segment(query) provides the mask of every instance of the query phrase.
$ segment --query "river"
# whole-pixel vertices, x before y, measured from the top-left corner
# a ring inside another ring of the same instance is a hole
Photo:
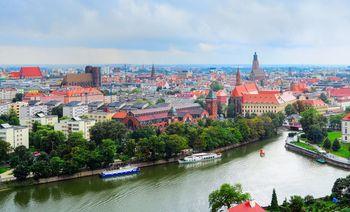
[[[275,138],[225,152],[222,159],[218,161],[187,165],[169,164],[152,167],[143,168],[140,175],[121,179],[101,180],[96,176],[55,183],[24,187],[0,192],[0,211],[24,211],[47,212],[62,211],[67,212],[74,211],[150,211],[154,212],[177,211],[209,211],[208,204],[208,196],[210,192],[224,183],[241,183],[245,192],[249,192],[256,201],[262,205],[269,205],[273,187],[275,188],[280,202],[291,195],[304,195],[311,194],[315,197],[319,197],[330,194],[333,183],[337,178],[346,176],[349,172],[326,165],[319,164],[313,160],[284,149],[284,141],[288,132],[284,132],[279,136]],[[263,148],[267,156],[261,158],[258,151]]]

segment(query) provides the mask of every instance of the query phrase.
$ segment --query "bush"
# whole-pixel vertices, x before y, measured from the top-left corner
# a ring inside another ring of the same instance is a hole
[[[340,143],[338,139],[335,139],[332,146],[332,150],[334,151],[338,151],[339,150],[341,146],[340,147]]]
[[[330,142],[329,138],[326,138],[324,142],[323,147],[326,149],[330,149],[332,144],[331,145],[331,140]]]

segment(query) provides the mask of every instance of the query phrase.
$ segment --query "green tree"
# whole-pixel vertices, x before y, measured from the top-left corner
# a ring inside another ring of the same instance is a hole
[[[165,144],[165,152],[167,157],[169,158],[178,154],[182,150],[187,148],[188,146],[188,142],[187,138],[184,137],[179,135],[169,135],[163,134],[165,135],[160,136],[160,138]]]
[[[61,172],[63,168],[64,162],[65,161],[60,158],[61,157],[56,156],[51,158],[49,163],[50,163],[51,174],[54,176],[58,176]]]
[[[323,102],[328,103],[329,103],[329,100],[326,94],[325,93],[321,93],[320,98]]]
[[[14,99],[13,97],[12,102],[17,102],[22,101],[23,97],[23,94],[21,93],[16,93]]]
[[[341,147],[339,140],[336,138],[333,142],[332,146],[332,150],[334,151],[338,151]]]
[[[273,190],[272,197],[269,209],[271,211],[279,211],[279,207],[277,197],[275,190],[274,188]]]
[[[304,211],[304,202],[302,197],[298,196],[292,196],[290,200],[290,203],[289,207],[291,210],[291,212],[300,212]]]
[[[36,159],[31,167],[31,170],[35,179],[45,178],[51,176],[51,168],[50,166],[48,157],[45,152],[41,152],[41,155],[37,158]]]
[[[52,108],[51,114],[53,115],[57,115],[59,117],[57,118],[62,118],[63,116],[63,105],[62,104],[55,107]]]
[[[18,126],[20,122],[19,123],[19,118],[18,118],[16,113],[13,109],[9,109],[11,110],[6,114],[4,114],[0,115],[0,119],[2,123],[7,123],[11,125],[15,125]]]
[[[223,85],[217,81],[213,81],[210,86],[211,90],[215,91],[216,92],[223,89]]]
[[[163,98],[158,98],[156,102],[156,104],[158,104],[165,103],[165,99]]]
[[[33,157],[29,150],[24,146],[23,147],[22,145],[15,148],[13,153],[11,153],[10,158],[10,164],[12,168],[14,168],[20,164],[27,166],[28,166],[28,170],[32,164],[33,160]]]
[[[106,166],[114,161],[114,159],[116,152],[116,145],[114,141],[110,139],[104,139],[100,145],[98,146],[99,154],[100,154],[102,158],[102,162],[104,166]]]
[[[327,137],[324,142],[323,147],[326,149],[330,149],[332,144],[331,143],[331,142],[328,137]]]
[[[0,163],[5,161],[9,159],[9,151],[11,150],[11,146],[10,143],[7,142],[0,139]]]
[[[14,178],[15,176],[17,180],[22,181],[26,179],[30,172],[30,167],[26,164],[19,164],[14,168],[13,172]]]
[[[123,141],[125,141],[128,135],[128,131],[125,126],[125,125],[116,121],[112,120],[113,121],[108,121],[96,123],[90,130],[91,140],[95,141],[97,144],[101,143],[103,139],[111,139],[118,145],[116,146],[120,146]]]
[[[235,108],[235,107],[233,103],[229,102],[227,109],[227,117],[230,118],[234,118],[235,116],[235,110],[234,112]]]
[[[138,140],[138,139],[145,138],[149,138],[157,134],[156,132],[156,128],[151,126],[147,126],[145,127],[139,128],[130,133],[130,138]]]
[[[242,188],[243,187],[239,184],[232,185],[228,184],[224,184],[217,190],[215,190],[209,194],[209,205],[211,209],[211,211],[216,211],[222,207],[223,206],[227,206],[225,207],[230,208],[231,204],[238,204],[250,198],[250,194],[248,193],[243,193]]]
[[[287,116],[294,114],[298,113],[297,112],[293,105],[292,104],[288,104],[285,108],[285,112]]]

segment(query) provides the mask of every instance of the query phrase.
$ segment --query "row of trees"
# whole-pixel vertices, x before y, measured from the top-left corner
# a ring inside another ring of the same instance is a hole
[[[340,178],[336,180],[333,186],[331,195],[323,198],[316,199],[310,195],[303,197],[295,195],[291,196],[289,200],[285,199],[280,206],[278,203],[277,195],[275,189],[273,189],[271,201],[271,204],[267,207],[268,211],[279,212],[277,211],[286,212],[292,212],[315,211],[350,211],[350,175],[344,178]],[[230,208],[232,204],[239,204],[245,201],[250,199],[250,193],[244,193],[241,185],[239,184],[232,185],[225,183],[218,189],[210,193],[209,198],[209,205],[212,211],[217,211],[222,207]]]
[[[88,141],[83,137],[82,133],[73,133],[66,137],[61,131],[55,131],[49,126],[42,126],[36,123],[33,126],[33,130],[30,134],[30,145],[34,148],[30,150],[22,146],[15,148],[14,152],[8,156],[11,168],[14,168],[13,175],[19,180],[25,180],[29,174],[32,173],[35,179],[66,174],[73,174],[83,169],[95,169],[107,166],[114,161],[114,159],[116,152],[116,145],[114,141],[110,139],[103,139],[97,143],[94,141]],[[33,149],[39,152],[36,157],[33,154]]]
[[[276,135],[278,127],[282,125],[285,116],[281,113],[274,114],[270,113],[261,116],[257,116],[246,118],[237,118],[236,120],[214,121],[209,119],[201,121],[196,125],[180,123],[174,123],[170,125],[162,132],[155,128],[151,127],[146,127],[138,129],[134,131],[129,131],[124,124],[114,121],[101,122],[92,127],[90,133],[90,141],[86,140],[81,133],[73,133],[66,137],[62,132],[54,130],[52,126],[43,126],[37,123],[33,123],[33,128],[30,134],[30,141],[31,151],[22,146],[16,148],[13,153],[9,155],[5,154],[0,158],[3,161],[9,160],[11,168],[14,168],[14,175],[20,180],[26,179],[29,173],[33,173],[35,179],[66,174],[72,174],[84,169],[95,169],[108,166],[116,158],[126,161],[149,161],[161,159],[167,159],[176,156],[184,149],[191,148],[195,151],[208,151],[236,143],[267,138]],[[0,151],[9,152],[4,142],[0,142]],[[40,156],[33,157],[33,151],[40,152]]]

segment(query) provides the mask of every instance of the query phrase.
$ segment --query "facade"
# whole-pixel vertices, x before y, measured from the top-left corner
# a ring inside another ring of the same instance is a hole
[[[11,103],[2,103],[4,104],[0,104],[0,115],[6,114],[9,113],[9,112],[11,108]]]
[[[13,88],[2,88],[4,89],[0,89],[0,101],[3,102],[7,102],[12,101],[13,98],[15,98],[17,91],[17,89]]]
[[[62,82],[62,86],[73,86],[92,87],[101,87],[102,82],[101,77],[101,69],[100,67],[86,66],[85,69],[85,73],[79,74],[68,74],[64,77]]]
[[[350,143],[350,114],[347,114],[342,120],[341,127],[342,137],[342,141],[346,143]]]
[[[151,108],[144,109],[132,110],[125,114],[125,113],[118,112],[114,114],[113,119],[120,121],[126,125],[130,129],[135,129],[146,126],[153,126],[159,128],[163,128],[169,125],[170,123],[178,121],[188,123],[195,123],[204,118],[209,118],[209,114],[206,110],[202,109],[200,105],[195,103],[189,104],[180,104],[171,106],[167,106]]]
[[[61,131],[66,135],[68,136],[71,133],[76,132],[80,132],[82,133],[84,138],[88,140],[90,139],[90,129],[95,125],[96,121],[95,120],[87,119],[73,118],[71,119],[61,120],[60,122],[55,124],[54,126],[54,130]]]
[[[96,121],[97,122],[101,122],[108,121],[112,120],[112,118],[114,114],[115,113],[103,112],[90,112],[87,114],[86,115],[88,119],[92,119]]]
[[[88,110],[88,106],[86,105],[81,102],[77,101],[73,101],[63,106],[63,116],[72,117],[80,117],[87,114],[89,112]]]
[[[19,119],[26,119],[32,117],[36,114],[40,112],[44,112],[42,113],[47,114],[48,112],[47,106],[39,103],[32,105],[28,104],[27,106],[23,106],[19,108]]]
[[[11,103],[10,106],[11,109],[15,111],[18,117],[19,117],[20,113],[20,108],[26,106],[28,106],[28,103],[26,102],[14,102],[16,103]]]
[[[0,124],[0,139],[1,139],[11,144],[11,146],[13,149],[17,147],[22,145],[26,147],[27,148],[29,148],[29,129],[28,127],[20,126],[12,126],[8,124]]]
[[[21,119],[20,120],[20,125],[23,126],[27,126],[31,131],[34,122],[37,122],[42,125],[49,125],[54,126],[57,122],[58,124],[58,116],[54,115],[45,115],[45,114],[41,112],[36,114],[32,117],[29,117]]]

